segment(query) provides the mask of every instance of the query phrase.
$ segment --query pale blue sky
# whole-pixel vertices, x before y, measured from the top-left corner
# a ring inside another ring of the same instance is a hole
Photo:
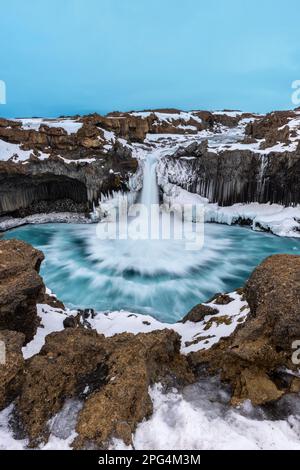
[[[254,111],[266,111],[293,107],[291,100],[291,83],[300,78],[300,4],[298,0],[198,0],[0,0],[0,79],[7,83],[7,105],[0,105],[0,115],[13,116],[52,116],[68,114],[163,107],[177,107],[185,109],[220,109],[227,108]]]

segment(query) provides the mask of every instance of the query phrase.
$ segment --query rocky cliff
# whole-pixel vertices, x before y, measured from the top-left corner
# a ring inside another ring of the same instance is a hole
[[[11,424],[17,432],[27,438],[31,447],[48,441],[51,421],[72,399],[76,406],[76,415],[74,420],[77,436],[72,445],[76,448],[107,448],[112,438],[122,439],[126,444],[131,444],[133,434],[138,424],[152,414],[153,408],[148,386],[160,381],[165,387],[189,384],[206,374],[221,374],[221,380],[231,383],[232,404],[236,405],[249,398],[255,404],[273,403],[286,393],[298,393],[300,389],[299,366],[293,359],[294,341],[299,340],[300,309],[299,300],[300,278],[300,256],[279,255],[268,258],[253,273],[243,289],[233,295],[218,294],[205,305],[197,306],[179,323],[159,328],[143,334],[135,327],[135,334],[122,332],[113,336],[107,336],[93,329],[93,319],[102,313],[78,311],[77,317],[70,315],[58,301],[44,294],[44,285],[37,272],[43,255],[26,243],[13,241],[0,242],[0,265],[2,270],[3,290],[0,296],[0,340],[5,347],[5,359],[1,355],[0,372],[0,410],[14,402],[14,418]],[[22,346],[33,337],[37,324],[36,302],[42,302],[39,308],[55,318],[52,329],[41,343],[42,327],[29,345],[36,344],[30,355],[23,356]],[[214,325],[221,326],[222,335],[209,345]],[[193,340],[187,342],[186,330],[191,333]],[[191,353],[186,348],[193,348]]]

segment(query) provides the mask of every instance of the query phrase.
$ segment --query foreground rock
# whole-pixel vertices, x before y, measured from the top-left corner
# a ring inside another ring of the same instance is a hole
[[[0,241],[0,329],[14,330],[19,332],[24,333],[26,342],[30,341],[34,336],[38,324],[38,320],[36,306],[38,300],[44,293],[45,289],[42,278],[38,274],[41,262],[44,258],[43,253],[29,245],[21,241],[15,240]]]
[[[230,383],[233,391],[232,403],[237,404],[246,399],[250,399],[253,404],[261,404],[275,400],[285,393],[291,391],[296,391],[300,389],[300,379],[285,372],[288,370],[297,371],[300,366],[293,363],[292,359],[293,351],[293,342],[300,339],[300,257],[289,255],[275,255],[264,261],[253,273],[246,285],[245,296],[249,304],[251,311],[246,322],[240,326],[236,330],[229,338],[222,340],[210,350],[202,352],[191,353],[189,357],[191,365],[195,368],[205,365],[212,374],[221,371],[221,378]]]
[[[12,402],[20,392],[23,380],[24,361],[21,349],[25,339],[23,334],[14,331],[2,330],[0,333],[0,410]]]
[[[79,416],[77,427],[78,437],[74,445],[79,449],[93,445],[99,448],[107,445],[111,437],[122,438],[128,445],[131,441],[131,435],[140,421],[152,413],[152,404],[148,392],[149,385],[158,381],[178,380],[185,383],[192,380],[193,376],[188,370],[186,359],[179,354],[180,344],[179,336],[171,330],[156,331],[152,333],[135,335],[125,333],[111,338],[106,338],[94,331],[80,327],[66,329],[62,332],[49,335],[41,352],[27,362],[24,384],[17,403],[18,417],[30,439],[32,445],[36,445],[41,441],[47,439],[49,433],[47,423],[62,407],[67,398],[79,398],[83,400],[83,408]]]

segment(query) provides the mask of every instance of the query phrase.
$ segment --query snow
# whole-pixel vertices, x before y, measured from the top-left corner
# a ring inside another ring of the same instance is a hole
[[[273,146],[265,149],[259,148],[265,139],[259,139],[252,143],[242,143],[245,136],[245,129],[247,124],[254,121],[256,117],[242,118],[238,125],[232,129],[222,125],[218,127],[217,131],[202,130],[196,133],[184,134],[147,134],[145,142],[151,145],[169,147],[169,154],[175,153],[179,146],[186,147],[194,142],[201,142],[208,139],[208,151],[218,154],[227,151],[250,151],[260,155],[265,156],[274,153],[295,152],[300,140],[300,130],[297,131],[297,135],[290,138],[290,143],[279,142]],[[291,129],[296,130],[300,128],[300,119],[295,119],[290,122]],[[188,130],[188,126],[181,126]]]
[[[35,118],[27,118],[23,119],[15,119],[15,121],[22,123],[22,129],[28,130],[32,130],[39,131],[40,125],[44,124],[50,127],[58,128],[62,128],[69,134],[74,134],[78,132],[82,127],[83,123],[77,121],[72,119],[64,118],[57,119]]]
[[[288,152],[292,152],[296,151],[298,143],[295,141],[288,144],[278,142],[278,143],[271,147],[264,149],[260,149],[260,145],[265,141],[263,140],[258,140],[257,142],[249,144],[239,142],[231,144],[224,144],[217,147],[212,150],[216,153],[219,153],[225,151],[233,151],[238,150],[243,151],[247,150],[262,155],[267,155],[274,152],[279,153]]]
[[[181,350],[182,354],[187,354],[193,351],[198,351],[204,349],[209,349],[212,345],[217,343],[220,339],[231,335],[235,328],[245,320],[249,312],[249,308],[246,302],[236,293],[232,293],[228,295],[234,300],[227,305],[217,305],[214,303],[203,304],[220,311],[217,314],[209,315],[202,321],[197,323],[187,322],[184,324],[179,322],[173,324],[163,323],[148,315],[141,315],[124,311],[119,311],[103,313],[99,313],[95,318],[90,320],[91,326],[97,330],[97,332],[109,337],[125,331],[134,334],[150,332],[156,330],[171,329],[177,332],[181,337]],[[218,323],[218,318],[224,319],[225,316],[228,321],[228,325],[223,322]],[[188,343],[196,341],[200,340],[194,344],[188,345]]]
[[[109,448],[113,450],[129,450],[133,448],[137,450],[231,450],[300,450],[299,396],[295,395],[289,398],[290,406],[294,413],[282,418],[273,418],[265,413],[261,408],[255,408],[247,401],[237,409],[229,406],[230,395],[227,389],[221,385],[217,378],[201,379],[195,384],[185,387],[180,391],[174,388],[166,393],[161,384],[156,384],[148,389],[153,405],[153,413],[150,419],[142,421],[138,426],[133,436],[133,446],[126,446],[121,440],[113,439]],[[77,435],[75,431],[76,420],[82,405],[78,400],[66,400],[65,404],[60,412],[49,421],[50,437],[48,443],[40,446],[39,450],[70,450],[72,442]],[[15,437],[8,423],[13,411],[13,404],[0,412],[0,450],[24,450],[28,444],[27,439],[19,440]]]
[[[18,440],[14,438],[13,433],[9,425],[9,419],[12,413],[13,409],[13,405],[9,405],[5,410],[0,411],[0,450],[23,450],[27,444],[27,440]]]
[[[39,450],[71,450],[71,445],[77,435],[75,431],[76,420],[74,423],[74,417],[76,417],[76,411],[81,410],[75,400],[67,400],[62,410],[49,422],[50,436],[48,442],[39,446]],[[0,450],[25,450],[28,445],[28,439],[18,439],[14,435],[13,431],[10,425],[10,419],[13,417],[14,405],[12,404],[0,412]],[[66,413],[67,410],[68,416]]]

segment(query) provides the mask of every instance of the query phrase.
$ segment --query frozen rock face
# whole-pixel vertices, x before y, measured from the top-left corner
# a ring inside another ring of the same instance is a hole
[[[178,139],[179,148],[173,143],[173,152],[164,155],[159,162],[157,169],[159,180],[163,190],[166,183],[170,183],[209,199],[213,203],[217,203],[221,206],[227,206],[237,203],[257,202],[264,203],[270,202],[286,205],[294,205],[300,202],[300,144],[300,110],[282,112],[275,112],[265,116],[257,116],[231,112],[213,113],[213,124],[208,132],[199,132],[195,138]],[[173,142],[169,142],[170,148]]]
[[[17,415],[34,445],[47,439],[49,432],[47,425],[48,420],[60,410],[67,398],[77,398],[84,399],[83,408],[79,414],[76,429],[78,436],[74,444],[78,448],[94,446],[98,448],[104,447],[112,437],[122,438],[127,444],[131,443],[131,436],[138,423],[152,414],[152,404],[148,391],[149,385],[158,381],[163,381],[174,376],[185,383],[191,381],[194,376],[188,371],[186,358],[179,354],[180,345],[179,336],[172,330],[156,331],[152,333],[135,335],[126,333],[107,338],[93,330],[87,330],[82,327],[66,328],[63,332],[50,334],[42,351],[27,362],[24,383],[17,404]]]
[[[39,299],[43,296],[45,289],[42,278],[38,274],[41,262],[44,258],[43,253],[35,249],[31,246],[21,241],[14,240],[8,241],[0,241],[0,329],[13,330],[24,333],[26,342],[30,341],[33,337],[36,331],[38,321],[36,305]]]
[[[222,340],[209,351],[190,353],[190,362],[195,367],[206,364],[211,372],[221,371],[222,379],[230,383],[233,391],[232,400],[233,405],[239,403],[246,399],[250,399],[253,404],[261,404],[275,400],[287,392],[300,390],[300,380],[297,376],[299,365],[293,364],[293,342],[300,339],[300,305],[299,301],[300,285],[300,257],[289,255],[275,255],[265,260],[253,273],[245,287],[245,297],[249,304],[251,312],[247,319],[229,338]],[[286,373],[293,370],[295,375]]]

